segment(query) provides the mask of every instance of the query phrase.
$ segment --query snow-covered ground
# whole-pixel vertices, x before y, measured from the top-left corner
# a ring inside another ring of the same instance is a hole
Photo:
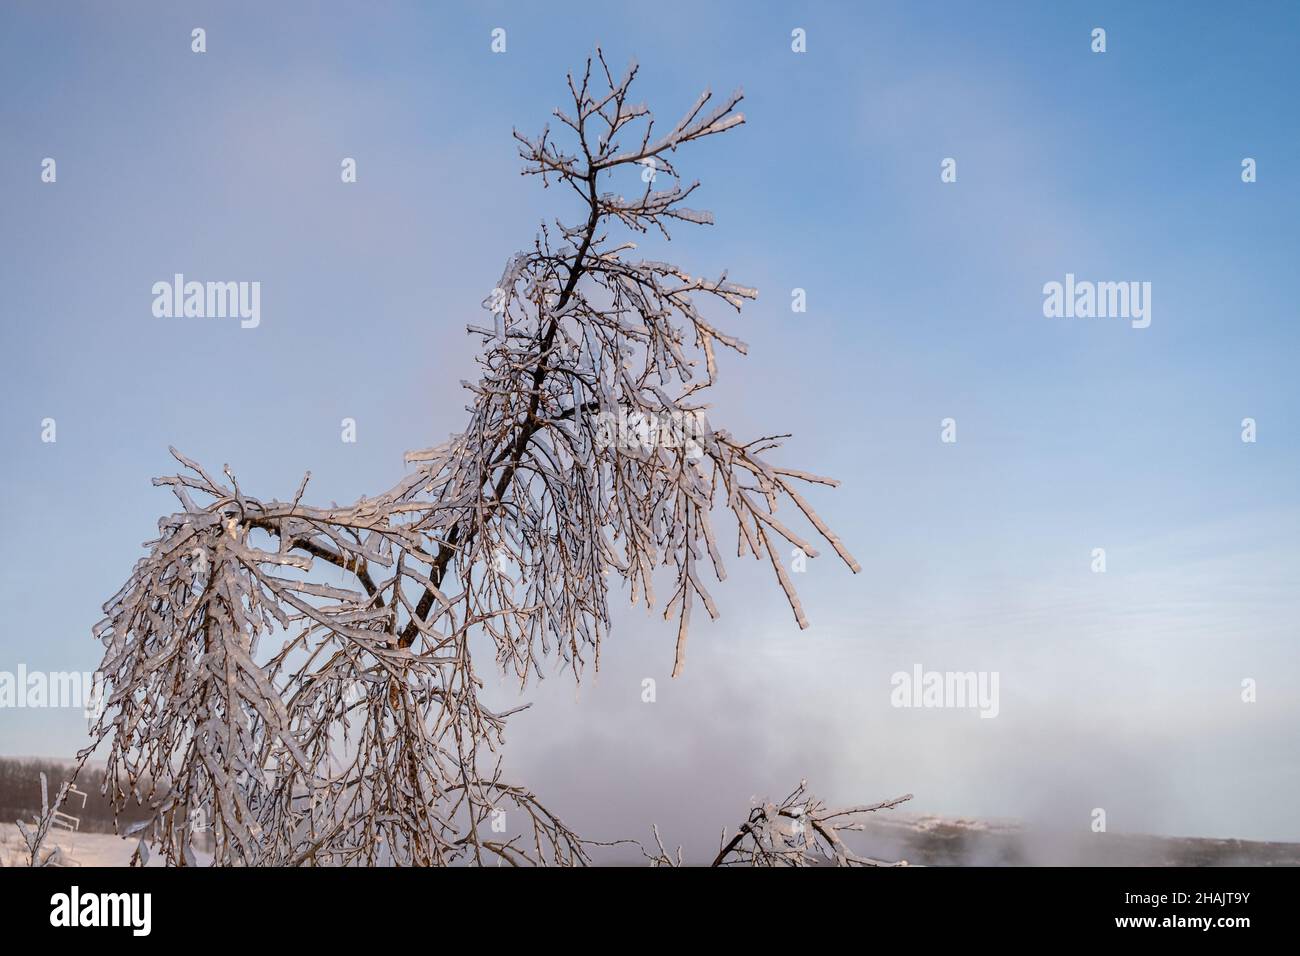
[[[988,821],[896,814],[873,821],[861,838],[866,850],[885,859],[903,859],[919,865],[1044,865],[1300,865],[1300,844],[1161,837],[1127,834],[1092,834],[1071,841],[1025,830],[1011,821]],[[55,830],[47,838],[47,847],[60,846],[65,866],[128,866],[136,840],[109,834]],[[0,865],[19,866],[26,864],[26,847],[15,824],[0,822]],[[201,866],[210,863],[210,855],[198,853]],[[147,865],[161,865],[156,855]],[[612,861],[638,865],[640,861]]]
[[[65,865],[76,866],[127,866],[137,841],[106,833],[88,833],[52,830],[44,844],[47,849],[60,848]],[[12,823],[0,823],[0,864],[7,866],[20,866],[26,864],[27,855],[26,846],[16,825]]]

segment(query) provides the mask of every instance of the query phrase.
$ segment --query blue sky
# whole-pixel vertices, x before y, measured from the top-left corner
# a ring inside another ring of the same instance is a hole
[[[745,127],[682,152],[679,163],[718,225],[646,242],[645,254],[759,287],[759,301],[727,325],[751,345],[750,358],[725,357],[713,420],[741,434],[795,431],[783,460],[843,479],[842,489],[812,496],[864,566],[859,576],[819,561],[798,581],[813,628],[800,634],[772,581],[747,565],[716,589],[724,618],[695,629],[686,676],[670,684],[672,628],[639,613],[621,618],[597,679],[579,692],[561,675],[528,694],[538,705],[513,726],[512,759],[533,788],[615,836],[654,818],[709,837],[755,792],[787,790],[798,777],[848,801],[917,792],[917,810],[1031,818],[1069,829],[1104,805],[1115,829],[1297,840],[1298,502],[1296,229],[1300,10],[1292,4],[663,4],[561,14],[534,4],[128,4],[6,4],[0,15],[0,230],[4,347],[0,352],[2,669],[91,670],[99,657],[88,631],[172,503],[149,479],[172,469],[168,444],[213,467],[227,463],[255,495],[288,495],[308,468],[317,499],[346,501],[394,483],[405,449],[431,445],[461,425],[474,345],[463,333],[512,252],[530,243],[539,221],[572,213],[566,197],[519,175],[510,129],[536,133],[564,98],[564,77],[600,43],[615,66],[638,59],[640,95],[667,124],[703,89],[745,88]],[[891,710],[889,674],[915,664],[1001,672],[1001,716]],[[262,324],[153,318],[150,287],[174,275],[262,282]],[[1042,286],[1070,272],[1084,279],[1152,282],[1152,325],[1042,316]],[[0,754],[69,754],[81,743],[78,713],[0,711]],[[664,687],[653,709],[638,699],[643,675]],[[358,159],[358,183],[339,183],[341,157]],[[702,791],[697,810],[673,803],[684,786]],[[1244,677],[1260,681],[1257,704],[1238,700]],[[339,442],[342,417],[357,419],[357,444]],[[1257,419],[1259,442],[1240,442],[1242,418]],[[507,29],[507,53],[489,52],[492,28]],[[207,54],[189,51],[194,26],[207,29]],[[939,442],[943,418],[957,419],[957,444]],[[939,182],[944,157],[958,160],[957,183]],[[45,156],[57,159],[58,183],[39,181]],[[1094,547],[1107,549],[1107,574],[1089,571]],[[808,312],[790,312],[792,288],[807,290]],[[807,30],[807,53],[790,52],[792,28]],[[1088,49],[1095,26],[1107,29],[1107,53]],[[58,442],[40,442],[44,417],[57,419]],[[1245,156],[1257,159],[1258,182],[1240,181]]]

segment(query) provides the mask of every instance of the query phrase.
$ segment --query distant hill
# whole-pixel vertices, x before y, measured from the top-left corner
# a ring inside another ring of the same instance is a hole
[[[71,778],[76,765],[75,761],[52,758],[20,757],[0,757],[0,823],[10,824],[17,820],[29,822],[41,813],[40,773],[46,773],[50,801],[54,799],[63,783]],[[71,793],[61,809],[79,820],[79,831],[112,833],[113,821],[112,812],[107,800],[100,793],[104,777],[103,765],[87,764],[76,782],[77,791],[85,795],[84,806],[81,795]],[[145,816],[138,808],[128,807],[120,819],[123,826]]]
[[[1125,833],[1051,833],[1014,823],[895,814],[872,821],[858,839],[872,856],[923,865],[1064,865],[1087,866],[1300,866],[1300,843],[1267,842],[1193,837],[1172,837]]]

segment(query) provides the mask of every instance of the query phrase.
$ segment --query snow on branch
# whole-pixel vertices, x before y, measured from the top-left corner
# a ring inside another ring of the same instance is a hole
[[[440,445],[407,455],[408,474],[387,491],[345,506],[307,504],[309,474],[288,501],[253,497],[226,467],[217,476],[175,451],[179,472],[155,480],[180,502],[97,624],[108,691],[94,742],[108,741],[106,791],[117,807],[139,801],[150,813],[140,839],[173,864],[195,860],[195,820],[202,820],[217,863],[275,865],[587,862],[585,844],[526,789],[501,779],[498,760],[507,716],[484,706],[475,647],[494,648],[493,666],[525,684],[556,661],[577,676],[597,658],[610,627],[610,593],[653,607],[661,589],[665,617],[676,621],[672,674],[682,673],[694,607],[719,614],[705,580],[727,576],[713,516],[725,510],[737,526],[737,555],[768,561],[800,627],[808,623],[782,559],[794,546],[815,557],[811,536],[820,536],[854,572],[858,564],[795,488],[829,480],[767,462],[780,437],[743,442],[710,422],[699,396],[717,379],[717,348],[746,352],[744,343],[704,315],[709,301],[738,310],[757,293],[726,278],[699,278],[670,263],[640,260],[624,233],[712,222],[711,215],[684,207],[698,184],[682,185],[670,155],[691,142],[738,127],[740,92],[716,101],[706,91],[666,134],[656,136],[650,110],[628,100],[635,65],[616,81],[598,50],[579,79],[569,78],[572,105],[556,113],[562,138],[516,134],[526,173],[570,187],[585,211],[574,224],[542,228],[532,247],[512,256],[485,304],[492,319],[470,330],[483,343],[464,430]],[[639,165],[651,170],[641,194],[625,198],[604,187],[616,169]]]

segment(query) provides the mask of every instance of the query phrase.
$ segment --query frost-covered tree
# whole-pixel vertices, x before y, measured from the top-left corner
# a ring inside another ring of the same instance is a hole
[[[713,515],[725,508],[738,528],[738,554],[768,562],[801,627],[807,623],[782,558],[792,547],[818,554],[789,518],[800,518],[855,572],[858,564],[799,492],[801,484],[835,482],[765,460],[780,438],[739,439],[705,419],[702,397],[716,377],[719,348],[745,353],[745,345],[706,316],[709,301],[738,310],[755,292],[726,278],[698,277],[671,263],[639,259],[627,235],[713,221],[685,204],[698,185],[682,181],[675,164],[682,147],[741,125],[739,91],[715,101],[707,91],[666,131],[628,97],[636,67],[617,79],[600,55],[568,86],[573,105],[535,139],[516,133],[525,173],[576,195],[581,213],[574,221],[542,226],[531,247],[512,256],[485,306],[492,319],[468,330],[483,343],[466,429],[441,445],[408,454],[409,473],[387,491],[343,507],[310,504],[307,475],[288,498],[254,498],[226,467],[216,474],[173,450],[183,468],[154,482],[170,489],[180,503],[96,625],[108,691],[87,754],[107,740],[106,792],[116,805],[143,803],[140,856],[158,852],[170,863],[194,863],[197,831],[219,864],[303,865],[587,862],[588,846],[526,788],[501,777],[499,751],[509,712],[494,712],[480,698],[482,668],[496,666],[527,684],[549,658],[578,677],[595,662],[610,625],[609,595],[614,583],[677,623],[672,674],[682,672],[694,609],[718,615],[705,580],[726,576]],[[639,186],[629,198],[610,190],[614,174]],[[503,809],[512,823],[507,833],[492,825]]]

